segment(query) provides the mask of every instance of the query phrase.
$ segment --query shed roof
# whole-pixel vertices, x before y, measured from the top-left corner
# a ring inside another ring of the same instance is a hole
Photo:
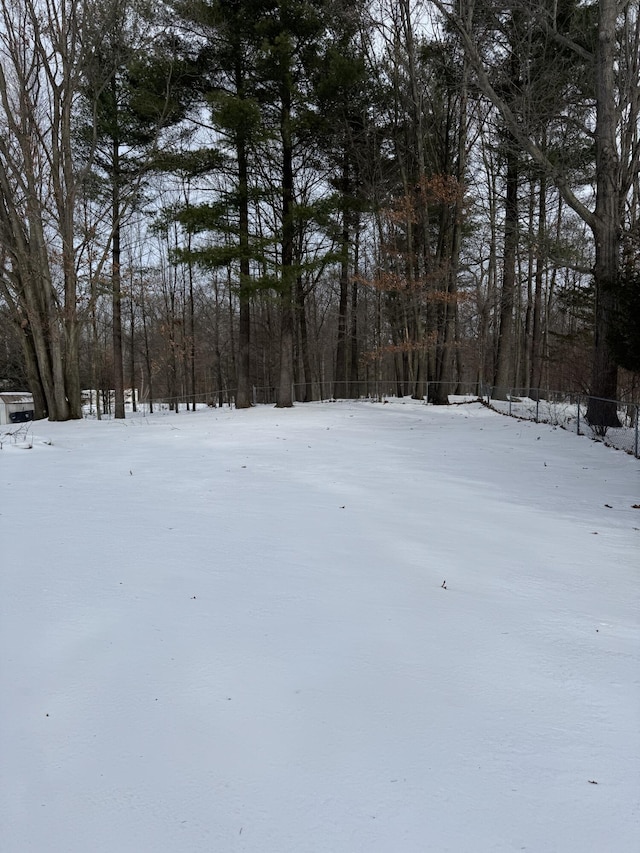
[[[28,392],[2,392],[0,395],[0,401],[6,404],[25,403],[33,403],[33,396]]]

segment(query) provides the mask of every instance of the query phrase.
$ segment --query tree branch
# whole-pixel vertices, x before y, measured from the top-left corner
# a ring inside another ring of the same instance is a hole
[[[509,131],[521,147],[532,159],[553,181],[566,202],[590,228],[596,225],[596,215],[584,205],[571,189],[566,176],[548,157],[524,130],[506,101],[497,93],[490,80],[484,64],[467,27],[461,17],[446,6],[442,0],[430,0],[441,13],[458,31],[462,40],[464,49],[476,74],[478,87],[500,113]]]

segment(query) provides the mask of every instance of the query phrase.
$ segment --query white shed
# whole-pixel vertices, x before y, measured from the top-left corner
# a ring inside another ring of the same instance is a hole
[[[34,403],[32,395],[27,392],[2,392],[0,395],[0,425],[20,423],[30,421],[34,419]]]

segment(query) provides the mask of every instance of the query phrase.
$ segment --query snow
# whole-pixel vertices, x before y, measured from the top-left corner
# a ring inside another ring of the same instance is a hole
[[[436,408],[405,400],[384,405],[365,402],[299,405],[292,409],[213,410],[102,422],[34,423],[30,450],[5,441],[0,453],[2,572],[0,607],[0,849],[5,853],[425,853],[502,851],[632,853],[640,849],[640,525],[638,460],[551,426],[507,419],[477,404]]]

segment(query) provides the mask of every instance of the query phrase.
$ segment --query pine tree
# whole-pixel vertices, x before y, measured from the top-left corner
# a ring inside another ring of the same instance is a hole
[[[251,232],[250,210],[251,194],[251,166],[256,141],[261,135],[261,111],[255,96],[257,40],[254,3],[249,0],[214,0],[210,2],[192,2],[188,0],[174,4],[181,24],[188,24],[197,35],[194,45],[187,48],[194,73],[194,90],[201,103],[206,105],[211,121],[211,146],[198,152],[188,151],[177,159],[188,171],[193,163],[200,177],[207,172],[201,166],[203,157],[210,162],[210,170],[223,174],[229,183],[228,191],[222,192],[214,204],[198,203],[180,212],[179,217],[185,226],[201,234],[209,233],[210,240],[190,250],[190,258],[207,269],[237,264],[237,289],[239,308],[239,331],[235,403],[238,408],[245,408],[251,405],[251,300],[258,284],[252,272],[252,262],[261,258],[260,243]]]
[[[334,396],[347,396],[357,376],[357,340],[354,333],[356,319],[358,284],[354,260],[358,224],[367,205],[362,193],[361,178],[366,157],[367,137],[366,129],[371,102],[371,91],[363,45],[366,29],[364,4],[335,2],[331,6],[330,32],[319,58],[314,80],[314,97],[318,109],[315,131],[327,169],[328,183],[334,195],[330,202],[340,265],[334,381]]]
[[[184,113],[186,88],[177,57],[175,39],[159,31],[144,0],[110,0],[94,17],[91,29],[87,34],[87,56],[85,70],[85,108],[90,120],[82,133],[93,165],[102,185],[100,192],[108,200],[110,227],[112,318],[113,387],[115,399],[115,418],[124,418],[124,383],[121,270],[121,237],[123,224],[140,197],[144,177],[153,169],[163,129],[180,120]]]

